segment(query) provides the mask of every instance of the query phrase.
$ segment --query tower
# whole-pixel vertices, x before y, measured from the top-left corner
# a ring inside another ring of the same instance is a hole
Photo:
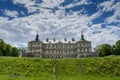
[[[86,40],[84,37],[83,33],[81,31],[81,38],[77,43],[77,56],[78,58],[82,57],[86,57],[91,55],[91,42]]]

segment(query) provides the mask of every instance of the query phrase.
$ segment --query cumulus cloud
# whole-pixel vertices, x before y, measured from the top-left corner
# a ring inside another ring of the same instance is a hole
[[[77,6],[86,5],[90,4],[92,3],[88,0],[80,0],[76,1],[76,0],[74,2],[65,6],[64,7],[60,6],[61,9],[70,8]]]
[[[15,4],[20,4],[24,5],[25,9],[26,7],[28,11],[28,13],[30,13],[34,12],[38,10],[38,7],[36,5],[36,0],[13,0],[11,1]]]
[[[101,9],[103,12],[112,11],[113,8],[112,7],[114,4],[114,0],[110,0],[108,1],[104,1],[104,2],[99,4],[98,7],[101,8]]]
[[[107,24],[106,28],[102,28],[102,24],[104,23],[94,24],[91,21],[101,16],[101,9],[89,16],[88,14],[84,14],[80,13],[84,10],[81,10],[73,12],[73,11],[69,13],[65,11],[65,8],[83,4],[89,4],[89,1],[87,0],[82,0],[77,3],[74,3],[64,7],[60,5],[60,4],[64,2],[64,0],[43,0],[43,2],[38,4],[39,6],[35,6],[36,4],[35,0],[13,0],[14,4],[24,4],[24,5],[28,10],[30,13],[35,11],[39,9],[40,11],[39,13],[35,13],[35,14],[24,17],[19,18],[17,17],[11,20],[7,19],[9,18],[0,17],[0,24],[1,22],[0,29],[0,38],[2,38],[6,41],[14,46],[19,46],[24,45],[22,46],[27,46],[27,42],[34,39],[37,32],[38,30],[39,32],[40,40],[42,40],[42,42],[45,38],[49,38],[54,39],[52,38],[60,39],[67,38],[71,39],[73,36],[76,40],[80,40],[81,31],[83,31],[86,39],[92,41],[92,44],[94,48],[97,44],[98,44],[106,42],[109,43],[113,43],[117,40],[120,39],[119,33],[120,29],[119,26],[108,26]],[[50,9],[47,8],[54,8],[56,7],[60,8],[54,12]],[[103,6],[102,2],[99,6]],[[117,12],[118,10],[114,13],[117,14],[118,14]],[[105,10],[103,8],[102,12]],[[111,5],[113,6],[112,2]],[[116,18],[113,19],[117,20]],[[114,10],[116,9],[115,7]],[[107,22],[107,17],[106,20]],[[108,8],[107,10],[109,10]],[[2,33],[1,31],[2,29]],[[117,6],[117,3],[116,4]],[[6,35],[3,35],[4,34]]]
[[[120,2],[116,3],[116,5],[114,7],[114,14],[111,16],[107,18],[106,17],[106,22],[109,23],[115,22],[116,23],[120,23],[120,19],[119,21],[120,17]]]
[[[17,11],[6,10],[5,8],[4,13],[5,16],[13,17],[14,18],[19,16],[17,15],[19,15]]]
[[[101,44],[104,43],[114,44],[115,42],[116,41],[120,39],[119,33],[120,35],[120,30],[119,26],[106,26],[106,28],[102,28],[102,24],[96,24],[98,25],[94,24],[96,25],[92,25],[92,30],[93,28],[92,32],[94,33],[95,31],[95,34],[92,34],[92,41],[94,41],[94,42],[93,46],[95,47],[95,45],[94,44],[99,45],[101,42]],[[97,32],[97,33],[96,34],[96,32]]]
[[[120,19],[119,21],[120,17],[120,2],[119,1],[115,3],[115,0],[111,0],[109,1],[105,1],[97,6],[99,7],[97,8],[100,8],[102,13],[106,12],[113,11],[113,15],[109,17],[108,16],[105,20],[108,24],[113,23],[118,23],[119,22],[120,24]]]
[[[27,7],[28,13],[36,12],[37,11],[41,11],[41,8],[50,9],[58,8],[61,9],[70,8],[75,6],[86,5],[90,4],[91,2],[88,0],[82,0],[74,1],[74,3],[71,3],[63,7],[62,5],[59,5],[65,1],[66,0],[43,0],[38,3],[37,0],[13,0],[13,3],[16,4],[23,4],[26,9]]]
[[[64,2],[64,0],[43,0],[43,1],[40,6],[46,8],[52,8],[59,7],[62,2]],[[48,6],[48,4],[49,4],[49,5]]]

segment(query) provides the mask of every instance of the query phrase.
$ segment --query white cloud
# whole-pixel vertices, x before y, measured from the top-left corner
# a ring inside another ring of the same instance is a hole
[[[30,13],[34,12],[38,10],[38,7],[34,5],[36,5],[35,2],[37,0],[12,0],[14,4],[23,4],[26,9],[27,7],[28,13]]]
[[[29,14],[30,13],[38,11],[41,11],[41,8],[53,8],[58,7],[60,3],[64,2],[64,0],[43,0],[43,2],[41,3],[36,3],[37,0],[13,0],[13,3],[16,4],[24,4],[25,8],[27,8]]]
[[[107,20],[105,20],[108,24],[112,23],[116,23],[119,22],[120,24],[120,19],[119,21],[120,17],[120,2],[119,1],[115,3],[114,4],[115,0],[111,0],[109,1],[105,1],[97,6],[100,8],[101,8],[101,13],[106,12],[112,11],[113,13],[113,15],[105,19]]]
[[[65,6],[66,7],[59,7],[62,8],[60,9],[71,8],[75,6],[86,5],[90,4],[92,3],[88,0],[81,0],[76,2],[75,2]]]
[[[63,0],[43,0],[43,3],[40,4],[41,7],[48,8],[54,8],[60,6],[61,3],[65,1]]]
[[[107,18],[106,17],[106,22],[109,23],[115,22],[118,23],[116,22],[120,23],[120,19],[119,21],[120,17],[120,2],[117,3],[113,6],[112,7],[114,10],[114,14],[111,16]]]
[[[103,12],[112,11],[112,7],[111,9],[112,5],[114,5],[114,0],[108,0],[110,1],[105,1],[97,6],[99,7],[100,9],[101,7]]]
[[[99,11],[95,13],[90,16],[90,20],[93,20],[99,17],[103,14],[103,13]]]
[[[92,30],[94,31],[98,31],[102,29],[102,27],[101,29],[102,24],[95,24],[93,25],[92,26]]]
[[[42,2],[40,3],[36,3],[37,0],[13,0],[13,3],[16,4],[24,4],[24,7],[27,8],[28,12],[28,13],[37,12],[35,11],[40,11],[41,13],[41,8],[45,9],[48,8],[48,9],[51,8],[52,9],[57,7],[58,8],[62,9],[69,8],[80,5],[87,5],[91,3],[89,0],[81,0],[76,2],[75,0],[74,3],[69,4],[65,6],[64,7],[60,5],[60,4],[64,2],[66,0],[42,0]]]
[[[6,23],[8,20],[8,18],[0,17],[0,24]]]
[[[61,7],[59,4],[63,2],[65,0],[44,0],[44,2],[39,4],[40,6],[41,7],[36,7],[35,1],[31,0],[14,0],[12,1],[16,4],[24,4],[28,10],[29,12],[33,12],[37,10],[35,9],[39,9],[40,11],[40,13],[31,15],[25,17],[19,18],[15,18],[11,20],[9,20],[6,18],[0,17],[0,24],[1,22],[0,29],[0,38],[2,38],[6,41],[14,46],[17,46],[22,45],[27,46],[27,42],[34,39],[37,31],[39,31],[40,39],[41,40],[43,40],[48,37],[48,38],[52,38],[51,39],[55,37],[57,39],[61,39],[65,38],[65,37],[70,39],[73,37],[77,40],[79,40],[80,39],[81,31],[84,31],[85,37],[87,40],[91,40],[94,48],[97,44],[98,44],[106,42],[108,43],[112,43],[119,39],[120,39],[120,38],[118,35],[120,34],[118,31],[120,30],[119,26],[106,26],[106,28],[102,28],[102,23],[98,24],[93,24],[92,21],[93,20],[99,17],[102,13],[99,11],[89,16],[86,14],[84,14],[80,13],[84,10],[77,11],[75,12],[71,11],[71,13],[67,13],[64,9],[60,9],[55,12],[54,12],[50,9],[45,9],[48,7],[53,8],[57,6],[57,7]],[[98,31],[100,31],[100,33],[94,34],[92,33]],[[66,8],[66,7],[67,6],[63,7]],[[111,32],[115,31],[114,32],[114,33]],[[29,9],[32,8],[34,9]],[[117,11],[116,13],[118,14]],[[72,5],[74,5],[73,3]],[[4,35],[5,33],[5,37]],[[75,5],[76,7],[76,4]],[[115,19],[116,21],[116,18]]]
[[[17,11],[6,10],[5,8],[4,13],[4,15],[11,17],[15,17],[13,18],[18,17],[18,15],[19,15]]]
[[[92,41],[94,41],[93,46],[95,47],[95,45],[98,45],[104,43],[114,44],[118,40],[120,39],[119,33],[120,34],[120,29],[119,26],[106,26],[106,28],[101,28],[102,27],[101,24],[98,24],[98,25],[92,25],[93,31],[92,32],[94,32],[94,31],[100,31],[100,33],[94,34],[92,35]],[[94,45],[94,44],[96,44]]]
[[[11,36],[9,36],[4,40],[8,40],[7,42],[11,41],[10,40],[14,42],[11,44],[17,45],[14,43],[21,42],[26,43],[27,45],[27,41],[32,40],[33,40],[36,34],[37,29],[38,30],[41,37],[39,38],[43,40],[44,39],[47,37],[51,37],[49,38],[55,37],[59,39],[64,38],[62,37],[66,37],[71,38],[72,35],[73,38],[75,34],[78,33],[79,33],[80,36],[81,28],[87,27],[88,22],[89,24],[89,20],[87,15],[83,15],[79,16],[77,12],[73,13],[72,15],[70,14],[65,15],[65,11],[64,10],[60,10],[60,11],[55,13],[55,14],[50,12],[49,10],[45,10],[44,8],[43,12],[45,13],[35,14],[27,17],[21,18],[16,18],[10,21],[8,20],[5,22],[1,24],[3,25],[0,25],[0,29],[1,28],[5,30],[11,34]],[[0,35],[1,36],[3,37],[4,36]],[[15,34],[14,36],[12,35]],[[62,13],[62,17],[61,15]],[[9,24],[9,28],[8,26]],[[70,33],[71,35],[69,35]]]

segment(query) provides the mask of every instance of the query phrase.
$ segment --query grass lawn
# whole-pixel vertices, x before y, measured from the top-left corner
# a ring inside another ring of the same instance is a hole
[[[112,57],[94,58],[79,58],[55,59],[49,59],[31,58],[22,58],[4,57],[0,57],[0,80],[120,80],[120,57],[114,57],[114,56]]]
[[[88,76],[82,75],[84,76],[73,76],[69,77],[63,76],[59,76],[56,78],[54,78],[53,76],[49,77],[51,76],[46,77],[48,76],[44,77],[46,76],[42,77],[44,76],[38,77],[24,77],[20,76],[22,77],[18,76],[14,76],[6,75],[1,75],[0,78],[0,80],[120,80],[120,77],[108,77],[94,76]]]

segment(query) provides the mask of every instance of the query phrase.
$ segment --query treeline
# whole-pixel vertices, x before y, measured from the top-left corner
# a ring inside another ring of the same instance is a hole
[[[16,47],[12,47],[11,45],[4,42],[4,40],[0,39],[0,56],[19,56],[19,51]]]
[[[98,46],[94,48],[95,52],[99,54],[100,58],[101,57],[112,55],[120,55],[120,40],[116,41],[117,42],[113,45],[108,44],[104,44],[98,45]]]

